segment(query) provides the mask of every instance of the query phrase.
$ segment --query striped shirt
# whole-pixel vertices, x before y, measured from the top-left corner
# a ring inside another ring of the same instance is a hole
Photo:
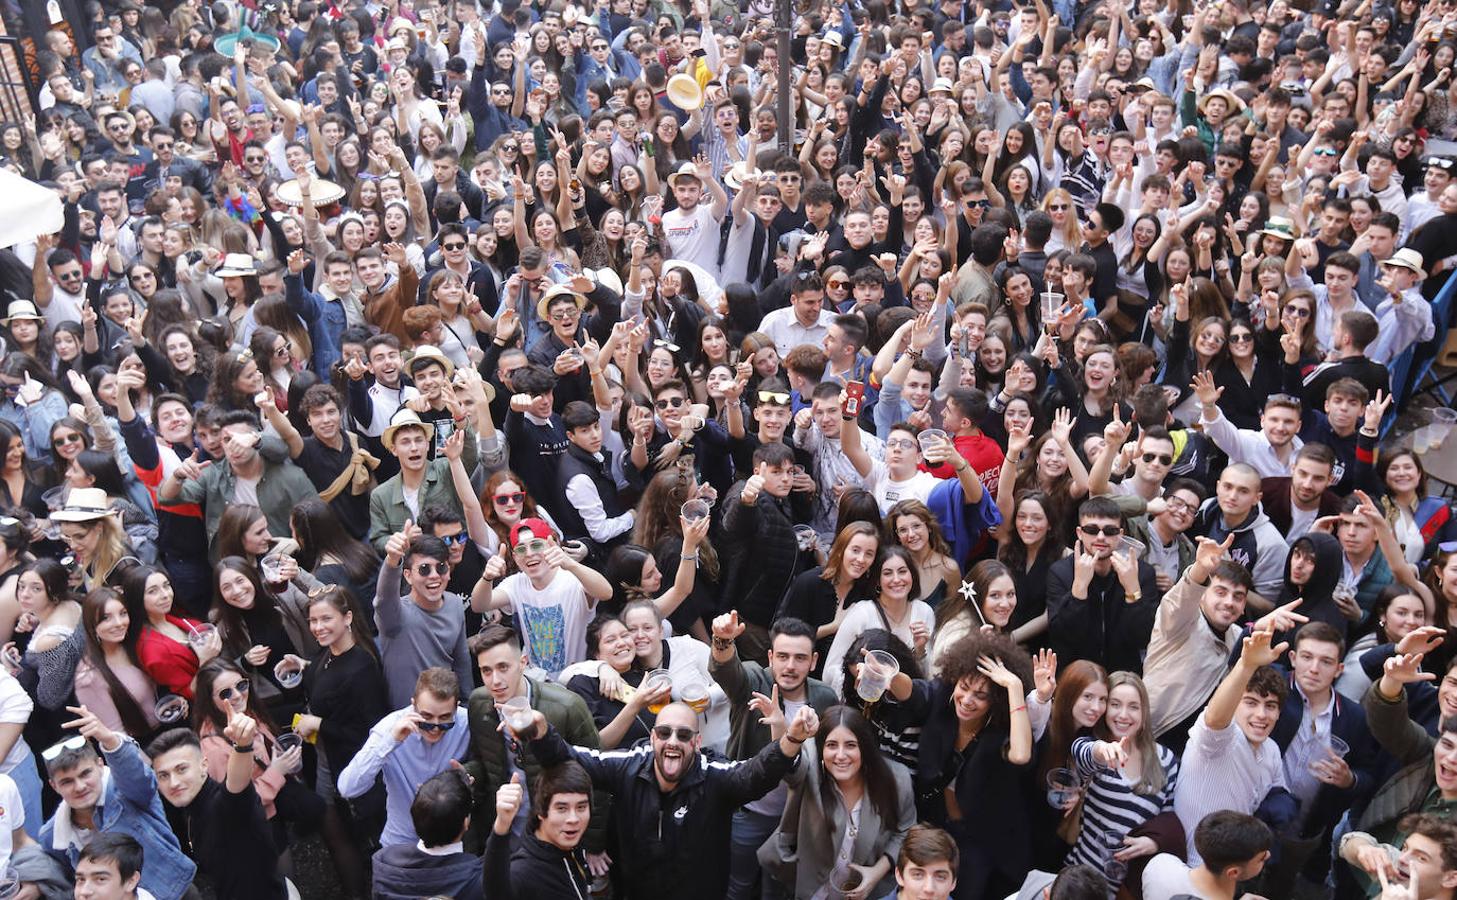
[[[1165,773],[1165,784],[1157,794],[1148,795],[1134,792],[1135,784],[1120,771],[1105,768],[1094,759],[1094,738],[1080,737],[1073,742],[1070,753],[1078,772],[1088,783],[1083,795],[1082,822],[1077,841],[1069,853],[1065,865],[1087,864],[1103,872],[1110,853],[1109,847],[1118,843],[1130,832],[1162,812],[1171,810],[1179,771],[1179,761],[1170,750],[1161,745],[1156,745],[1158,760]],[[1110,881],[1110,889],[1116,890],[1119,885]]]

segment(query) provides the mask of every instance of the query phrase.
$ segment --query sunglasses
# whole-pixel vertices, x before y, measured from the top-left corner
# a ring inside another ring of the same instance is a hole
[[[1302,307],[1290,306],[1286,308],[1285,312],[1297,318],[1309,318],[1311,315],[1311,311]]]
[[[229,701],[235,696],[243,697],[248,695],[250,691],[249,683],[246,679],[239,681],[235,686],[223,689],[218,692],[219,699],[225,701]]]
[[[441,541],[448,546],[455,545],[464,545],[469,536],[463,532],[452,536],[444,536],[440,537]]]
[[[1078,530],[1083,534],[1090,537],[1101,535],[1107,537],[1113,537],[1122,533],[1122,527],[1118,525],[1106,525],[1102,526],[1090,525],[1081,525]]]
[[[340,589],[337,584],[329,583],[331,584],[322,584],[308,590],[307,597],[311,600],[317,599],[328,593]]]
[[[442,732],[447,731],[455,727],[455,721],[449,721],[436,723],[432,722],[421,722],[417,723],[417,728],[424,732]]]
[[[72,433],[67,435],[58,437],[53,441],[53,447],[57,448],[74,443],[80,442],[84,442],[84,437],[78,433]]]
[[[1049,204],[1048,209],[1051,211],[1064,211],[1069,209],[1069,204]]]
[[[416,575],[423,577],[427,577],[432,574],[446,575],[449,571],[449,567],[448,563],[422,563],[413,568]]]
[[[1315,155],[1324,156],[1329,156],[1333,157],[1337,155],[1337,150],[1333,148],[1324,147],[1322,148],[1318,148],[1313,151]]]
[[[665,410],[671,408],[676,409],[686,405],[686,398],[680,397],[661,398],[655,402],[655,407],[659,410]]]
[[[685,727],[675,727],[664,725],[656,725],[652,731],[653,735],[662,741],[667,741],[675,737],[681,743],[690,743],[699,734],[695,730]]]
[[[678,345],[669,341],[662,339],[654,339],[653,344],[655,348],[665,348],[671,353],[678,353],[682,350]]]
[[[519,505],[523,503],[525,496],[524,492],[511,493],[493,496],[493,502],[499,505]]]
[[[449,243],[442,243],[441,248],[446,251],[459,251],[464,250],[467,245],[463,242],[453,242]]]
[[[1173,457],[1167,454],[1143,453],[1142,456],[1143,463],[1151,463],[1156,461],[1165,466],[1172,465]]]
[[[1236,344],[1253,343],[1254,338],[1252,333],[1240,333],[1236,334],[1232,334],[1229,338],[1229,343]]]
[[[1457,551],[1457,541],[1440,542],[1437,546],[1437,550],[1440,552],[1449,553]]]
[[[56,743],[42,751],[43,761],[51,762],[67,751],[76,751],[81,749],[87,744],[87,739],[79,734]]]
[[[548,545],[546,541],[538,539],[525,543],[516,545],[512,549],[514,555],[519,556],[525,556],[531,553],[542,553],[547,549]]]
[[[761,403],[770,403],[782,406],[789,406],[792,397],[787,393],[768,391],[758,391],[758,398]]]

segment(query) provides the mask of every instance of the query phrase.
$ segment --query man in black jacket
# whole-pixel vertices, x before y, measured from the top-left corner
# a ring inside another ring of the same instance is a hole
[[[377,900],[401,900],[429,895],[476,897],[482,894],[484,873],[477,857],[464,851],[463,842],[472,806],[471,788],[461,770],[451,769],[432,776],[418,789],[410,808],[411,818],[419,838],[418,844],[402,844],[384,847],[373,855],[373,897]]]
[[[525,796],[520,773],[498,789],[496,796],[496,815],[484,856],[485,881],[492,885],[493,900],[555,900],[559,898],[586,897],[590,894],[590,863],[580,846],[591,816],[592,780],[581,766],[570,761],[543,770],[532,786],[532,817],[536,824],[519,837],[513,851],[512,828]]]
[[[635,522],[635,510],[619,498],[618,485],[612,473],[611,459],[603,449],[601,420],[598,411],[589,403],[574,401],[566,405],[562,418],[569,443],[558,470],[559,493],[566,498],[558,523],[566,537],[584,542],[592,553],[592,558],[602,560],[615,547],[627,542]]]
[[[1142,673],[1142,654],[1148,644],[1160,596],[1153,567],[1137,558],[1136,553],[1120,546],[1123,533],[1121,513],[1116,503],[1108,497],[1093,497],[1083,503],[1079,511],[1078,543],[1071,555],[1053,564],[1048,574],[1049,640],[1061,659],[1087,659],[1098,663],[1110,671],[1124,670]]]
[[[532,752],[546,765],[574,759],[589,773],[594,784],[613,792],[609,831],[617,842],[610,854],[620,870],[627,900],[656,900],[664,896],[723,897],[728,883],[730,824],[733,813],[740,806],[766,794],[790,771],[804,742],[814,736],[820,723],[812,707],[801,707],[780,740],[765,746],[754,758],[730,763],[702,753],[698,715],[686,704],[674,702],[658,713],[650,744],[625,751],[597,751],[570,747],[538,711],[534,713]]]

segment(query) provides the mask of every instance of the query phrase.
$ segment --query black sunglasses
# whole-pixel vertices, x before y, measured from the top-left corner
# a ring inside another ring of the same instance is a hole
[[[241,680],[235,686],[223,689],[218,692],[218,698],[224,701],[229,701],[235,696],[245,696],[249,694],[250,690],[250,686],[248,680]]]
[[[426,722],[421,722],[417,723],[417,728],[422,731],[427,732],[440,732],[447,731],[455,727],[456,722],[452,720],[438,723]]]
[[[1106,537],[1111,537],[1119,535],[1122,531],[1122,527],[1118,525],[1110,525],[1098,526],[1089,524],[1079,526],[1079,530],[1082,534],[1092,537],[1101,534]]]
[[[676,737],[680,743],[689,743],[699,734],[695,730],[685,727],[675,727],[664,725],[658,725],[653,728],[653,733],[660,741],[666,741]]]
[[[1166,454],[1142,453],[1142,459],[1144,463],[1151,463],[1157,460],[1161,464],[1167,466],[1172,464],[1173,456]]]
[[[665,410],[671,407],[676,409],[686,404],[686,399],[682,397],[672,397],[670,398],[663,398],[656,401],[655,405],[658,410]]]
[[[433,573],[443,575],[449,574],[449,565],[446,563],[421,563],[415,567],[414,571],[418,576],[427,577]]]

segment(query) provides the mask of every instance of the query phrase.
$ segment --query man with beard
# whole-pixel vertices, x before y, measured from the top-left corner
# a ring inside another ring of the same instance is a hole
[[[722,897],[728,883],[730,819],[737,808],[765,794],[790,771],[804,742],[814,737],[820,723],[812,707],[800,708],[779,740],[768,744],[752,758],[731,763],[712,759],[700,750],[699,716],[688,705],[675,701],[659,711],[649,744],[620,752],[571,748],[538,711],[533,713],[531,750],[545,766],[573,760],[586,769],[594,784],[613,794],[609,833],[619,837],[610,854],[621,870],[623,891],[628,900],[647,900],[667,896]],[[780,725],[784,722],[774,711],[766,710]]]
[[[1335,466],[1335,454],[1323,443],[1306,443],[1295,455],[1289,477],[1270,477],[1262,479],[1261,488],[1264,509],[1271,522],[1285,537],[1288,544],[1292,545],[1309,531],[1317,518],[1338,514],[1340,499],[1330,490]]]
[[[449,580],[449,552],[438,538],[423,535],[412,521],[406,521],[403,530],[388,537],[384,547],[385,556],[376,589],[375,612],[379,627],[380,649],[392,706],[397,709],[410,703],[417,687],[417,673],[432,666],[452,669],[459,681],[456,696],[472,686],[465,636],[463,612],[466,599],[445,590]],[[401,569],[410,590],[408,596],[400,597]]]
[[[786,616],[777,619],[770,632],[769,667],[741,660],[733,643],[746,629],[735,610],[714,619],[710,673],[727,695],[731,712],[732,730],[727,750],[732,759],[751,759],[772,741],[771,718],[764,717],[754,698],[769,696],[787,720],[792,719],[805,707],[820,715],[839,701],[833,689],[809,675],[816,665],[815,630],[801,620]],[[760,869],[756,850],[778,829],[788,798],[787,786],[781,785],[734,813],[731,837],[730,898],[753,896]]]

